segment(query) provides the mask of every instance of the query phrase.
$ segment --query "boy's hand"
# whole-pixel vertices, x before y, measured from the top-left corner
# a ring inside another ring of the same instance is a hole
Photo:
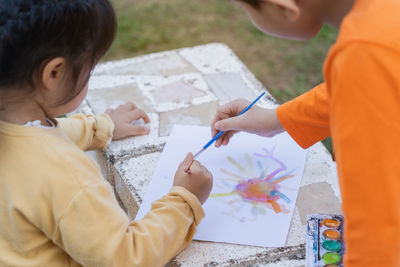
[[[185,172],[189,165],[193,159],[193,153],[188,153],[185,159],[179,166],[175,176],[173,186],[180,186],[185,188],[194,194],[199,200],[203,204],[208,198],[212,188],[213,182],[213,177],[211,173],[203,166],[197,161],[193,162],[190,168],[192,174],[188,174]]]
[[[145,123],[149,123],[150,120],[147,114],[142,110],[137,108],[137,106],[130,102],[120,105],[115,109],[108,109],[104,112],[110,116],[115,126],[113,134],[113,140],[118,140],[130,136],[145,135],[149,133],[150,131],[149,127],[144,125],[133,125],[132,122],[141,119],[143,119]]]
[[[215,116],[211,124],[211,133],[213,137],[220,131],[226,131],[216,142],[214,146],[218,147],[228,144],[231,137],[236,133],[240,131],[244,131],[267,137],[271,137],[284,131],[284,129],[278,118],[275,110],[261,108],[255,105],[250,108],[244,115],[236,116],[245,109],[250,103],[249,101],[242,99],[237,99],[220,107],[219,107]]]

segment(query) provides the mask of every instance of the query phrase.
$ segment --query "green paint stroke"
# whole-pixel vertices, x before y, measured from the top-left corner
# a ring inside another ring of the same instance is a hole
[[[239,171],[243,174],[248,175],[246,176],[251,177],[251,174],[242,166],[238,163],[231,157],[230,156],[227,158],[230,163],[237,167]]]

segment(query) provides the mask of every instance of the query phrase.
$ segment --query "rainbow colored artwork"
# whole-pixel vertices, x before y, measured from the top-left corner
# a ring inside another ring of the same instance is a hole
[[[284,213],[286,214],[291,212],[286,208],[285,203],[291,203],[291,201],[282,191],[282,189],[293,190],[280,184],[282,182],[295,176],[292,171],[287,171],[287,166],[273,155],[274,149],[270,150],[262,148],[263,153],[254,153],[255,158],[263,158],[264,166],[261,160],[257,159],[253,160],[250,158],[249,154],[245,154],[247,168],[240,164],[231,157],[226,158],[230,164],[236,168],[239,173],[235,173],[224,169],[219,170],[229,178],[220,178],[218,188],[227,190],[231,189],[227,192],[210,194],[212,198],[217,199],[229,196],[236,196],[239,197],[229,201],[229,204],[242,203],[235,208],[236,211],[240,209],[243,203],[251,204],[251,212],[253,216],[266,213],[266,209],[272,210],[275,214]],[[273,169],[268,173],[268,166]]]

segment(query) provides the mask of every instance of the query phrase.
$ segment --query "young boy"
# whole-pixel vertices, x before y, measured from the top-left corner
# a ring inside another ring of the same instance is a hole
[[[328,54],[324,68],[325,82],[306,93],[282,105],[276,110],[270,110],[254,107],[241,117],[233,117],[249,104],[244,100],[237,100],[220,107],[211,126],[213,136],[219,131],[228,131],[217,141],[216,146],[226,145],[233,134],[238,131],[246,131],[269,137],[286,130],[304,149],[327,137],[332,136],[337,165],[345,218],[345,234],[346,252],[344,260],[344,266],[400,266],[400,155],[398,151],[400,147],[400,42],[400,1],[394,0],[240,0],[240,4],[259,28],[266,33],[285,38],[304,40],[314,36],[325,23],[340,29],[338,38]]]

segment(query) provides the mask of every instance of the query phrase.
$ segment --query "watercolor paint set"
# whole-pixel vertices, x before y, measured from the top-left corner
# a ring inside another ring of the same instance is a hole
[[[306,254],[306,259],[307,267],[343,267],[343,257],[345,250],[343,235],[343,216],[339,215],[329,215],[315,214],[313,215],[308,215],[307,220],[307,231]]]

